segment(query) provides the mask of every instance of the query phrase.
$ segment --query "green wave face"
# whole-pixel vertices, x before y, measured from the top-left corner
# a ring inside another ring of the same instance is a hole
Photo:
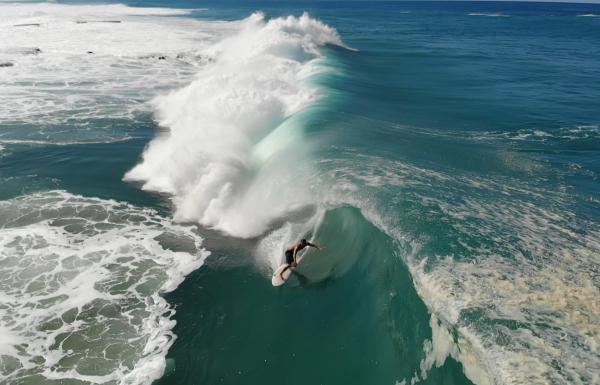
[[[237,252],[213,253],[205,266],[188,277],[177,291],[167,296],[169,302],[182,304],[177,311],[178,324],[173,331],[179,336],[169,355],[173,368],[185,367],[183,378],[178,369],[166,374],[157,384],[167,384],[183,380],[213,383],[237,384],[242,377],[244,383],[256,383],[266,379],[283,379],[287,384],[326,383],[393,383],[419,374],[422,362],[427,357],[423,346],[432,338],[427,309],[415,291],[410,274],[399,258],[396,242],[379,230],[363,217],[358,209],[346,206],[327,211],[313,241],[326,247],[323,251],[309,251],[288,282],[280,288],[273,288],[264,271],[248,261],[248,256]],[[451,383],[456,384],[468,383],[459,364],[449,359],[444,365],[429,372],[425,384]]]

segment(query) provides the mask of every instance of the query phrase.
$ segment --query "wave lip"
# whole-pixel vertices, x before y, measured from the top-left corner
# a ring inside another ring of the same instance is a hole
[[[319,62],[324,60],[320,47],[328,44],[343,45],[337,31],[304,13],[300,18],[292,16],[267,20],[263,14],[255,13],[243,21],[240,32],[203,51],[216,60],[202,69],[187,87],[154,100],[158,123],[169,131],[157,135],[143,154],[143,161],[125,175],[125,180],[143,181],[143,189],[172,194],[176,210],[175,218],[180,221],[194,221],[236,236],[249,237],[263,233],[271,221],[290,211],[313,203],[311,193],[298,181],[306,171],[306,158],[309,146],[302,134],[302,124],[297,114],[320,97],[321,91],[306,80],[319,71]]]
[[[187,274],[199,267],[208,253],[201,248],[201,239],[192,228],[173,224],[153,211],[114,201],[73,195],[63,191],[50,191],[0,202],[0,298],[3,305],[3,316],[0,320],[0,381],[19,382],[26,379],[41,384],[59,380],[101,383],[149,384],[162,375],[165,365],[165,356],[175,337],[171,330],[176,322],[170,318],[175,312],[159,294],[174,290]]]

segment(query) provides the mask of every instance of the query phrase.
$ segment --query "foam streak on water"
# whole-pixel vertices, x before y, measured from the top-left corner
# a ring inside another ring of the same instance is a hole
[[[0,378],[3,383],[45,383],[50,380],[78,379],[87,383],[126,384],[147,384],[161,376],[165,365],[165,356],[175,337],[171,330],[175,323],[171,318],[175,312],[159,294],[176,288],[186,275],[200,266],[208,253],[201,248],[201,239],[192,228],[173,224],[153,211],[114,201],[76,196],[60,191],[51,191],[0,202]]]

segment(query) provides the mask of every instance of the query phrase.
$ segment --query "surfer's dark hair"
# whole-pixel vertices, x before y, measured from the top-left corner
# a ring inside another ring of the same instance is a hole
[[[302,243],[300,244],[307,244],[307,240],[303,238],[300,242]]]

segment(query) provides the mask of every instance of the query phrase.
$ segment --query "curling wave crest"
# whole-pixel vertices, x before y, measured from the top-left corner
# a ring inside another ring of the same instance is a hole
[[[171,194],[176,208],[175,218],[180,221],[194,221],[236,236],[249,237],[263,233],[272,221],[312,203],[311,191],[296,181],[308,172],[305,160],[311,149],[303,139],[302,126],[294,116],[320,97],[320,90],[309,82],[309,77],[325,68],[320,48],[327,44],[343,45],[335,30],[306,14],[267,20],[263,14],[256,13],[245,20],[239,33],[216,44],[204,51],[214,62],[202,68],[190,85],[154,101],[158,123],[167,130],[158,134],[143,154],[143,161],[125,175],[125,179],[143,182],[143,189]]]
[[[351,204],[361,209],[366,218],[397,240],[400,254],[408,266],[418,293],[431,313],[432,340],[424,343],[425,358],[418,373],[403,384],[414,384],[427,377],[427,373],[434,365],[440,367],[448,356],[461,362],[468,378],[478,385],[497,384],[595,384],[599,382],[600,364],[600,280],[600,228],[597,223],[579,217],[569,208],[573,197],[562,190],[550,191],[536,179],[525,182],[517,178],[497,176],[493,179],[419,166],[409,163],[353,153],[340,159],[322,160],[321,166],[329,175],[329,183],[335,187],[330,198],[334,205]],[[443,223],[443,230],[428,236],[428,229]],[[404,207],[401,212],[388,210],[395,206]],[[529,162],[526,158],[514,158],[514,162]],[[351,155],[354,163],[348,164],[346,160]]]

